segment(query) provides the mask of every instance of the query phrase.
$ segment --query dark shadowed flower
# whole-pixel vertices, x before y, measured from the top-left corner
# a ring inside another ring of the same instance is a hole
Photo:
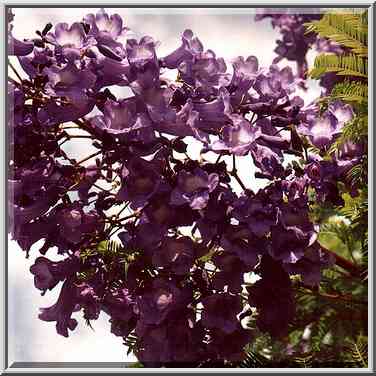
[[[293,318],[295,313],[295,302],[290,279],[288,274],[283,268],[280,262],[273,260],[269,255],[263,255],[260,267],[261,271],[261,278],[255,284],[248,288],[249,296],[249,304],[254,307],[259,311],[257,322],[258,327],[263,331],[269,332],[274,338],[286,334],[289,324]]]
[[[307,248],[303,257],[295,263],[287,263],[283,264],[284,269],[290,274],[298,274],[302,276],[302,280],[305,285],[312,286],[316,286],[320,283],[321,277],[321,273],[322,269],[327,268],[334,266],[335,262],[334,256],[322,250],[319,244],[315,242],[315,244],[308,248]]]
[[[273,202],[264,200],[261,194],[259,194],[254,197],[250,198],[243,196],[233,203],[233,217],[240,221],[247,224],[250,231],[258,237],[263,237],[269,232],[272,226],[277,224],[278,219],[277,215],[278,211],[275,204]]]
[[[81,284],[77,285],[77,293],[78,297],[77,298],[78,303],[81,309],[83,309],[84,315],[83,314],[84,319],[89,320],[94,320],[98,319],[100,312],[101,308],[100,303],[100,299],[95,291],[92,286],[86,283]]]
[[[237,314],[241,312],[242,308],[239,296],[234,296],[227,293],[220,294],[216,294],[205,297],[202,301],[204,308],[202,314],[202,322],[204,326],[210,329],[218,329],[227,334],[234,332],[237,328],[238,324]]]
[[[237,226],[233,225],[228,227],[226,233],[222,235],[221,241],[221,245],[223,249],[227,252],[237,256],[246,266],[248,270],[252,270],[257,263],[259,254],[263,254],[266,250],[267,246],[266,247],[265,239],[261,238],[261,239],[253,236],[248,228],[244,226]]]
[[[213,286],[216,290],[223,291],[224,287],[227,286],[229,292],[234,293],[240,293],[242,289],[241,285],[243,284],[243,275],[248,269],[242,261],[236,255],[230,254],[226,253],[218,255],[213,256],[213,261],[219,270],[220,271],[216,272],[212,280]]]
[[[38,119],[43,125],[48,126],[54,125],[75,120],[84,116],[91,112],[94,107],[95,103],[94,99],[81,91],[68,91],[65,95],[63,100],[58,102],[52,99],[47,101],[44,106],[38,111]]]
[[[76,188],[77,189],[79,198],[85,203],[89,202],[88,201],[89,195],[89,191],[92,187],[95,182],[100,178],[100,172],[99,168],[95,165],[91,165],[87,167],[86,167],[80,177],[80,180]]]
[[[56,327],[57,333],[65,337],[68,337],[68,330],[74,330],[77,325],[77,321],[71,317],[72,313],[79,310],[77,295],[77,287],[73,284],[72,280],[66,280],[63,285],[58,299],[55,304],[48,308],[40,308],[41,313],[38,316],[41,320],[50,322],[51,321],[56,321]]]
[[[178,275],[183,275],[189,272],[193,264],[196,254],[195,245],[192,240],[188,237],[174,238],[165,238],[160,247],[154,251],[153,256],[153,264],[157,266],[161,266],[171,270],[173,272]]]
[[[60,236],[69,243],[78,244],[85,238],[89,237],[90,238],[104,229],[104,222],[100,218],[98,214],[94,209],[85,214],[83,208],[77,203],[75,203],[70,206],[57,211],[56,215],[57,221],[60,231]]]
[[[158,171],[152,163],[143,159],[138,157],[133,157],[127,167],[123,167],[122,176],[123,180],[122,185],[117,195],[118,199],[131,202],[133,208],[139,208],[144,206],[151,197],[161,189],[162,191],[165,186]]]
[[[127,289],[123,288],[124,289],[119,289],[112,292],[108,292],[104,297],[102,304],[102,309],[114,320],[118,320],[127,321],[131,319],[134,315],[133,308],[135,303],[134,300]]]
[[[219,176],[215,173],[210,174],[199,168],[198,168],[192,173],[182,170],[178,176],[178,186],[172,191],[170,203],[175,206],[181,206],[179,205],[189,204],[192,209],[199,210],[205,208],[209,199],[209,194],[215,190],[219,182]]]
[[[250,343],[252,338],[252,331],[243,328],[240,323],[238,323],[235,330],[230,333],[223,333],[223,331],[219,329],[211,330],[209,343],[208,346],[208,351],[213,361],[221,363],[225,360],[235,362],[243,360],[245,356],[244,347]]]
[[[274,226],[271,232],[272,242],[272,246],[269,251],[272,257],[277,260],[281,260],[284,262],[293,263],[299,260],[304,254],[305,249],[309,246],[310,238],[310,234],[305,233],[303,230],[296,226],[290,226],[287,228],[279,226]]]
[[[180,310],[184,309],[189,304],[189,291],[180,289],[172,282],[158,278],[153,280],[150,290],[145,293],[141,296],[137,298],[137,311],[143,324],[150,325],[159,325],[170,316],[178,315]]]
[[[31,273],[34,275],[34,283],[36,288],[43,291],[52,289],[56,286],[59,281],[63,281],[70,275],[76,271],[78,266],[77,260],[70,258],[60,261],[54,262],[44,257],[38,257],[30,268]]]
[[[168,321],[158,326],[143,326],[137,325],[136,332],[140,339],[140,345],[137,351],[137,356],[144,365],[148,367],[160,367],[166,365],[196,364],[200,359],[200,355],[204,347],[203,340],[204,336],[204,332],[201,327],[195,324],[195,320],[192,314],[173,320]]]

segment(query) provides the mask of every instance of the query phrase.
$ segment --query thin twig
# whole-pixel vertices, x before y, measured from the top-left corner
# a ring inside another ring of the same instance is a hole
[[[224,154],[220,153],[215,162],[216,165],[222,157],[223,155]]]
[[[14,73],[17,77],[19,80],[21,84],[23,80],[22,78],[17,71],[10,61],[8,59],[8,64]]]
[[[92,154],[80,161],[75,164],[81,164],[92,158],[93,158],[102,153],[102,151],[97,151],[99,152],[96,152]]]
[[[231,173],[230,171],[230,175],[234,177],[237,181],[243,190],[246,191],[248,190],[240,178],[237,173],[236,164],[236,158],[234,154],[233,157],[233,167]]]

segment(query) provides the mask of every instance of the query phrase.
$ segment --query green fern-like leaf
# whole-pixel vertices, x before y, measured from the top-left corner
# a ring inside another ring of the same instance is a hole
[[[294,356],[293,361],[298,367],[303,368],[311,368],[314,357],[314,353],[312,352],[308,352],[306,353],[305,353],[297,355]]]
[[[361,57],[354,54],[344,55],[339,56],[332,54],[321,54],[315,58],[314,67],[309,74],[313,79],[319,79],[323,74],[336,71],[337,75],[354,76],[363,78],[367,78],[368,66],[367,60]]]
[[[367,26],[368,18],[367,18],[360,14],[338,13],[327,13],[318,21],[314,21],[307,24],[307,32],[317,32],[321,37],[325,37],[340,44],[345,47],[351,49],[353,53],[365,58],[368,54],[368,50],[367,46],[368,42],[368,30]]]
[[[246,355],[246,358],[240,363],[239,367],[242,368],[264,368],[268,367],[269,364],[270,366],[270,360],[264,356],[263,355],[251,350],[249,350]]]
[[[357,366],[364,368],[368,367],[368,345],[367,340],[364,336],[359,336],[358,339],[349,346],[346,349]]]
[[[339,99],[345,102],[368,103],[368,85],[361,82],[352,81],[346,81],[337,84],[334,86],[330,94],[330,99],[335,100]]]
[[[118,254],[122,249],[122,245],[119,243],[113,240],[107,240],[103,241],[98,244],[97,251],[102,254],[112,254],[110,255]]]
[[[342,145],[349,141],[354,143],[358,143],[362,141],[366,141],[368,134],[368,115],[360,115],[351,120],[350,122],[346,123],[342,130],[341,134],[333,144],[328,152],[331,154],[338,152]]]

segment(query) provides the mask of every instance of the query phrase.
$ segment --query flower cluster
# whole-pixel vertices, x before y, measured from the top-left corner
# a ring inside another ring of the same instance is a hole
[[[313,13],[312,11],[298,14],[295,12],[291,13],[289,8],[275,10],[272,14],[268,8],[255,14],[255,21],[260,21],[266,18],[271,18],[272,27],[278,29],[281,34],[281,39],[277,40],[277,46],[274,51],[277,55],[273,62],[277,63],[283,59],[296,62],[298,74],[299,78],[305,78],[308,68],[306,56],[309,50],[313,48],[318,52],[329,52],[335,54],[339,54],[343,53],[343,48],[336,43],[325,38],[321,38],[316,34],[312,33],[308,33],[304,25],[306,23],[318,20],[323,16],[319,12]],[[321,86],[328,90],[333,86],[337,79],[335,74],[327,73],[320,81]]]
[[[294,293],[289,275],[299,274],[308,286],[319,283],[321,270],[332,265],[333,260],[317,242],[317,226],[311,221],[309,193],[314,190],[319,198],[335,203],[338,198],[337,182],[362,151],[350,147],[330,160],[306,152],[311,145],[326,151],[353,115],[350,107],[337,102],[322,115],[316,105],[307,105],[294,93],[302,80],[288,67],[282,69],[275,64],[267,69],[260,68],[256,56],[240,57],[234,60],[232,73],[228,73],[225,61],[203,45],[190,29],[183,32],[180,47],[166,56],[158,56],[156,49],[158,43],[148,35],[136,40],[128,31],[119,15],[110,15],[102,10],[73,24],[47,25],[35,40],[17,41],[10,33],[9,53],[17,57],[28,79],[10,79],[8,87],[9,104],[8,125],[12,150],[9,167],[9,230],[22,249],[29,252],[32,245],[43,239],[39,257],[31,267],[36,287],[44,293],[62,283],[59,299],[53,306],[41,309],[40,320],[56,322],[57,333],[65,336],[76,327],[75,312],[82,310],[85,320],[96,320],[102,310],[110,316],[111,333],[126,339],[141,362],[149,366],[173,364],[201,364],[239,361],[244,355],[244,348],[253,338],[252,330],[241,319],[253,312],[246,307],[257,308],[259,329],[277,337],[284,334],[294,314]],[[264,188],[247,187],[237,175],[236,160],[250,155],[257,170],[253,180],[261,179],[266,182]],[[309,43],[294,32],[296,25],[287,17],[277,25],[293,24],[284,38],[294,37],[295,50],[283,51],[283,45],[279,46],[280,55],[303,62]],[[66,145],[76,137],[91,143],[97,151],[80,161],[70,157]],[[188,135],[202,145],[201,160],[190,159],[187,150]],[[125,87],[132,94],[117,98],[111,91],[112,86]],[[55,261],[45,256],[54,246],[64,259]],[[253,285],[245,281],[245,275],[254,272],[262,278]],[[285,160],[287,155],[299,160],[303,167],[295,168]],[[163,75],[167,70],[177,70],[177,79],[173,82]],[[204,158],[209,152],[218,154],[214,164]],[[232,155],[232,166],[220,160]],[[242,194],[234,192],[233,183],[241,186]],[[70,131],[75,127],[84,132],[77,135]],[[114,246],[113,239],[122,241]]]

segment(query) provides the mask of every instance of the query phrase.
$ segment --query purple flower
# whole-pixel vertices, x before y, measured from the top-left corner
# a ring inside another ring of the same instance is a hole
[[[220,87],[229,84],[230,78],[226,71],[226,65],[224,59],[216,57],[215,53],[211,50],[204,51],[203,45],[197,37],[196,38],[191,30],[185,30],[182,36],[182,45],[176,50],[167,56],[161,59],[162,66],[165,66],[171,69],[178,69],[181,80],[194,87],[197,93],[203,96],[209,95]]]
[[[283,262],[294,263],[300,259],[304,254],[305,249],[309,246],[309,235],[297,226],[290,226],[286,228],[278,226],[274,226],[271,231],[272,243],[271,248],[269,252],[274,259],[278,260],[282,260]]]
[[[77,244],[84,240],[87,237],[93,237],[93,235],[98,234],[104,229],[104,223],[94,209],[85,214],[82,207],[77,203],[70,206],[57,211],[56,215],[57,223],[59,226],[61,238],[70,243]]]
[[[261,135],[261,129],[257,126],[253,126],[243,117],[239,115],[231,115],[232,125],[226,124],[222,131],[223,135],[221,140],[215,141],[211,147],[215,151],[228,151],[232,154],[239,156],[242,156],[247,154],[254,144],[255,140]]]
[[[111,58],[107,57],[96,51],[92,49],[92,53],[94,54],[94,58],[91,59],[88,66],[96,76],[97,78],[94,88],[97,91],[104,87],[113,85],[124,86],[129,85],[130,81],[134,79],[134,74],[132,74],[132,70],[129,63],[125,58],[121,61],[115,60]]]
[[[214,52],[208,49],[206,52],[202,52],[191,61],[181,63],[178,68],[181,76],[184,81],[194,86],[199,94],[203,96],[209,95],[222,87],[227,86],[230,80],[230,75],[225,73],[227,68],[223,58],[217,58]]]
[[[258,255],[265,252],[266,245],[264,239],[259,239],[251,235],[249,229],[242,226],[237,226],[233,225],[229,226],[226,232],[221,239],[221,245],[224,250],[229,253],[234,254],[246,265],[249,270],[252,270],[258,261]]]
[[[114,39],[116,39],[121,35],[124,30],[128,30],[123,28],[123,20],[119,14],[114,14],[110,16],[106,13],[104,9],[100,9],[96,14],[89,14],[84,17],[84,22],[90,25],[89,35],[93,35],[98,37],[98,35],[103,36],[110,36]]]
[[[204,326],[210,329],[218,329],[226,334],[230,334],[236,330],[238,325],[237,314],[241,312],[242,308],[239,296],[234,296],[227,293],[217,294],[206,297],[201,301],[204,307],[202,314],[202,322]]]
[[[72,331],[77,327],[77,321],[71,317],[72,313],[79,310],[77,295],[77,288],[71,280],[66,280],[63,285],[58,299],[56,303],[50,307],[46,308],[40,308],[41,313],[38,316],[41,320],[49,322],[52,321],[56,321],[56,327],[57,333],[65,337],[68,337],[68,329]]]
[[[195,36],[191,30],[185,30],[182,35],[182,45],[176,50],[170,54],[165,57],[161,59],[163,66],[164,66],[170,69],[175,69],[179,67],[182,62],[187,61],[192,61],[194,57],[200,54],[203,50],[203,46],[199,39]]]
[[[290,274],[298,274],[302,276],[302,280],[305,285],[311,286],[315,286],[319,285],[321,278],[321,270],[325,268],[329,268],[334,266],[335,260],[333,255],[323,251],[320,247],[318,243],[315,244],[308,248],[307,248],[303,257],[295,263],[287,263],[283,264],[284,269]]]
[[[284,169],[281,163],[281,157],[275,152],[268,147],[259,144],[252,148],[251,153],[253,160],[255,164],[261,171],[260,177],[272,180],[275,178],[282,177],[284,173]]]
[[[154,251],[153,256],[153,264],[155,265],[164,267],[170,269],[174,273],[178,275],[183,275],[189,272],[193,264],[196,254],[195,244],[193,242],[189,237],[182,237],[177,239],[173,238],[166,238],[158,249]]]
[[[344,104],[340,101],[335,101],[331,103],[330,103],[328,107],[328,112],[334,115],[338,122],[339,126],[343,126],[344,125],[351,120],[354,116],[354,112],[352,108],[349,104]]]
[[[206,207],[209,198],[209,194],[215,190],[219,182],[219,177],[216,173],[209,174],[201,169],[197,168],[192,173],[182,170],[178,176],[178,184],[171,194],[171,204],[177,206],[188,204],[195,210],[200,210]]]
[[[150,325],[158,325],[171,316],[178,315],[179,311],[185,308],[189,302],[189,294],[188,290],[180,290],[174,283],[159,278],[153,280],[150,289],[141,296],[137,298],[137,311],[143,324]]]
[[[312,144],[320,148],[323,148],[329,145],[333,140],[334,136],[339,135],[341,127],[338,122],[336,118],[331,114],[327,114],[320,118],[315,119],[306,129],[302,129],[302,133],[308,136]]]
[[[59,96],[64,96],[69,95],[70,92],[74,91],[78,93],[87,89],[91,88],[95,83],[96,77],[90,70],[86,69],[78,69],[74,62],[70,62],[63,67],[62,68],[56,65],[47,68],[43,71],[47,74],[49,80],[46,86],[47,91],[50,95]]]
[[[97,42],[97,47],[103,54],[120,61],[125,57],[125,50],[122,44],[116,41],[120,37],[124,35],[127,28],[123,28],[123,21],[119,14],[114,14],[110,16],[102,9],[95,14],[89,14],[84,17],[84,22],[91,27],[90,28],[88,35],[93,37]]]
[[[28,55],[33,51],[34,47],[34,43],[31,41],[21,41],[13,37],[12,34],[9,34],[8,39],[8,51],[9,55],[18,56],[24,56]]]
[[[335,137],[339,135],[345,123],[349,121],[353,118],[354,114],[350,106],[348,105],[344,105],[340,102],[336,101],[328,107],[328,110],[320,117],[316,112],[316,117],[312,112],[307,119],[307,122],[302,124],[299,128],[300,132],[308,136],[312,144],[320,148],[324,148],[330,145],[334,141]]]
[[[261,192],[254,197],[250,198],[244,196],[235,201],[233,205],[234,206],[233,215],[236,219],[247,224],[250,231],[258,237],[260,238],[264,236],[270,231],[272,226],[277,224],[278,216],[277,218],[278,211],[275,204],[268,200],[263,199]]]
[[[210,339],[208,346],[208,352],[210,357],[212,361],[221,363],[225,360],[232,362],[238,362],[244,359],[245,356],[244,347],[250,343],[252,339],[252,331],[243,328],[239,322],[236,328],[237,329],[230,333],[225,333],[221,330],[217,329],[211,330]]]
[[[194,124],[198,129],[206,132],[210,131],[213,132],[217,132],[224,124],[230,120],[229,114],[231,113],[230,101],[230,97],[228,92],[225,88],[221,88],[219,92],[219,96],[215,99],[209,102],[202,101],[194,102],[193,106],[193,110],[197,112],[198,116],[198,122]]]
[[[56,25],[53,33],[48,33],[47,37],[48,41],[55,45],[55,54],[59,53],[69,61],[78,60],[86,50],[91,46],[95,44],[95,40],[92,38],[88,38],[82,25],[82,24],[76,22],[70,26],[66,23],[59,23]]]
[[[259,95],[259,96],[263,101],[268,100],[277,101],[277,100],[286,96],[296,90],[297,85],[297,81],[293,74],[291,67],[286,67],[281,70],[276,65],[272,65],[266,75],[262,74],[259,75],[254,85],[254,88]]]
[[[220,271],[215,273],[212,281],[214,289],[221,291],[226,286],[228,287],[228,291],[232,293],[240,293],[242,289],[241,285],[243,284],[243,275],[248,269],[240,259],[240,258],[236,256],[225,252],[224,254],[216,255],[212,258],[214,263]]]
[[[38,257],[35,262],[30,268],[31,273],[34,275],[34,281],[35,287],[42,291],[51,290],[57,285],[59,281],[62,281],[66,279],[68,275],[72,274],[77,268],[76,260],[69,258],[62,261],[54,262],[44,257]]]
[[[105,295],[102,303],[102,307],[105,312],[110,316],[112,320],[116,320],[127,321],[131,319],[134,315],[133,308],[135,303],[129,292],[126,288],[122,288],[112,292]]]
[[[126,140],[133,141],[142,141],[149,144],[154,138],[154,133],[152,128],[150,119],[146,113],[138,112],[137,103],[134,97],[117,102],[112,100],[107,100],[103,107],[103,112],[104,116],[98,115],[91,119],[91,123],[98,132],[99,134],[106,133],[118,138],[122,141]]]
[[[244,93],[248,91],[252,86],[256,79],[259,73],[259,68],[258,59],[254,56],[249,56],[245,61],[243,56],[240,56],[233,60],[232,66],[233,64],[233,70],[234,70],[232,79],[230,85],[239,89]]]
[[[167,188],[162,181],[159,172],[153,163],[138,157],[133,157],[127,167],[123,168],[122,176],[123,180],[122,185],[117,195],[118,199],[126,201],[131,201],[133,208],[139,208],[144,206],[149,199],[160,190]]]
[[[159,367],[171,364],[175,365],[190,364],[197,364],[200,360],[204,345],[202,342],[204,337],[204,332],[200,327],[195,325],[195,321],[191,314],[177,319],[168,321],[158,326],[142,326],[138,325],[136,328],[136,333],[140,340],[140,345],[136,353],[139,360],[147,367]]]

